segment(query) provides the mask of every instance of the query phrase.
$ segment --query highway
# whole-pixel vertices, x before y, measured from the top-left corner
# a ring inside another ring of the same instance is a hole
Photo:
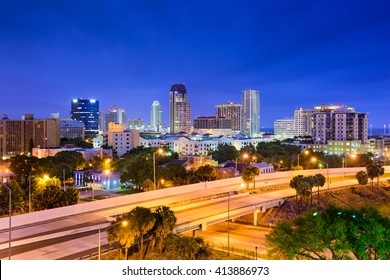
[[[12,259],[38,259],[42,260],[49,259],[71,259],[81,257],[90,251],[97,250],[98,238],[98,230],[108,227],[107,217],[113,216],[130,211],[134,206],[153,207],[160,205],[170,205],[178,219],[177,228],[190,224],[199,226],[200,223],[206,223],[209,228],[211,224],[227,220],[227,193],[234,189],[239,190],[240,186],[234,185],[226,186],[164,197],[129,205],[79,214],[12,229]],[[231,195],[230,204],[230,218],[244,212],[251,213],[262,203],[273,200],[295,195],[295,191],[289,188],[255,195]],[[0,233],[0,259],[7,259],[8,253],[8,231],[4,228]],[[279,174],[286,176],[273,180],[272,185],[286,183],[291,179],[291,175],[284,172]],[[332,187],[351,184],[356,184],[356,180],[333,182]],[[260,180],[256,183],[256,187],[269,186],[270,180],[264,181]],[[105,233],[103,230],[100,238],[102,246],[107,244]],[[205,200],[208,196],[209,200]]]

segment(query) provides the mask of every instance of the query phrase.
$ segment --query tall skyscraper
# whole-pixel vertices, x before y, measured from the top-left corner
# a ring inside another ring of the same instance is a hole
[[[188,97],[185,85],[181,84],[172,84],[170,92],[170,134],[176,134],[182,131],[190,133],[191,127],[191,118],[190,120],[191,113],[190,106],[188,102]]]
[[[99,130],[99,101],[94,99],[87,99],[79,98],[77,99],[73,99],[71,103],[71,109],[70,116],[71,114],[71,119],[80,121],[85,124],[85,138],[92,138],[98,134]]]
[[[260,100],[259,91],[250,89],[248,90],[242,90],[242,110],[241,133],[245,135],[250,138],[257,137],[260,131]]]
[[[150,115],[150,126],[152,130],[159,132],[163,126],[163,114],[161,106],[159,103],[159,101],[154,101],[151,106]]]
[[[229,102],[226,104],[216,105],[216,116],[220,118],[221,117],[223,117],[227,119],[231,119],[231,129],[234,130],[240,130],[241,128],[241,115],[242,105],[240,104],[234,104],[233,102]]]
[[[106,114],[105,115],[105,129],[104,131],[108,132],[108,126],[110,122],[112,122],[118,124],[123,124],[127,129],[127,114],[125,113],[125,109],[122,108],[116,105],[114,105],[109,108],[109,112]]]

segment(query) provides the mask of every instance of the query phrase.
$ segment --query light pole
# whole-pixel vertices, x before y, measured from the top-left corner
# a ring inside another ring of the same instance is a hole
[[[313,162],[315,162],[319,161],[321,163],[326,164],[327,170],[327,183],[328,189],[330,189],[329,174],[329,167],[328,162],[325,162],[313,157],[311,160]]]
[[[298,166],[300,166],[300,152],[298,155]],[[306,149],[304,152],[304,155],[308,155],[309,153],[308,149],[307,151]]]
[[[156,190],[156,169],[155,156],[157,153],[162,154],[163,152],[163,151],[161,148],[157,150],[153,153],[153,171],[154,181],[153,179],[154,186],[154,190]]]
[[[9,256],[9,260],[11,260],[11,228],[12,210],[12,192],[10,188],[4,183],[3,184],[4,188],[9,192],[9,250],[8,252]]]
[[[238,170],[237,167],[237,162],[240,157],[241,156],[237,157],[236,156],[235,164],[235,168],[236,174]],[[246,154],[240,155],[245,159],[249,157],[249,155],[245,153]]]
[[[31,211],[31,174],[29,177],[29,205],[28,203],[29,214]]]

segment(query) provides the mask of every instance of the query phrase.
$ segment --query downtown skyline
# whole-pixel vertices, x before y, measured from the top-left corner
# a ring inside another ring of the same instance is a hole
[[[75,98],[94,98],[100,101],[100,106],[106,113],[109,107],[116,104],[126,109],[129,119],[142,118],[148,124],[151,103],[156,100],[160,102],[164,115],[164,123],[169,124],[169,89],[174,82],[186,84],[192,117],[215,115],[215,105],[229,102],[240,103],[242,89],[259,89],[261,102],[260,111],[261,127],[273,127],[274,120],[292,116],[297,107],[309,108],[321,104],[339,104],[354,107],[358,112],[369,112],[369,124],[377,129],[390,124],[388,113],[390,81],[389,29],[390,23],[386,12],[389,5],[386,1],[343,3],[332,1],[325,3],[312,3],[308,1],[282,1],[278,3],[265,3],[261,1],[250,1],[244,5],[238,1],[228,1],[223,4],[199,1],[186,3],[177,1],[137,3],[128,3],[105,1],[68,1],[63,3],[16,1],[0,4],[0,38],[4,39],[0,47],[0,114],[6,114],[13,119],[19,119],[24,113],[32,113],[38,118],[49,117],[50,113],[59,112],[61,117],[70,117],[69,101]]]

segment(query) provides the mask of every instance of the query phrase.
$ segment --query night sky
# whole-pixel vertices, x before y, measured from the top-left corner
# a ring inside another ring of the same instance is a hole
[[[324,1],[275,0],[239,1],[154,1],[150,0],[130,1],[73,1],[5,0],[0,2],[0,114],[8,114],[10,118],[19,119],[25,113],[33,113],[37,118],[48,117],[51,112],[60,112],[61,117],[69,117],[71,99],[79,97],[100,99],[100,107],[106,111],[111,104],[125,107],[129,118],[143,118],[148,124],[150,106],[155,99],[161,102],[166,123],[169,115],[169,90],[173,82],[186,84],[193,117],[203,115],[215,115],[215,105],[231,101],[241,103],[241,89],[259,89],[261,97],[261,127],[272,127],[274,120],[290,116],[297,107],[309,108],[324,103],[343,104],[355,107],[357,111],[369,113],[369,124],[379,128],[390,124],[389,107],[390,95],[390,2],[386,0]]]

